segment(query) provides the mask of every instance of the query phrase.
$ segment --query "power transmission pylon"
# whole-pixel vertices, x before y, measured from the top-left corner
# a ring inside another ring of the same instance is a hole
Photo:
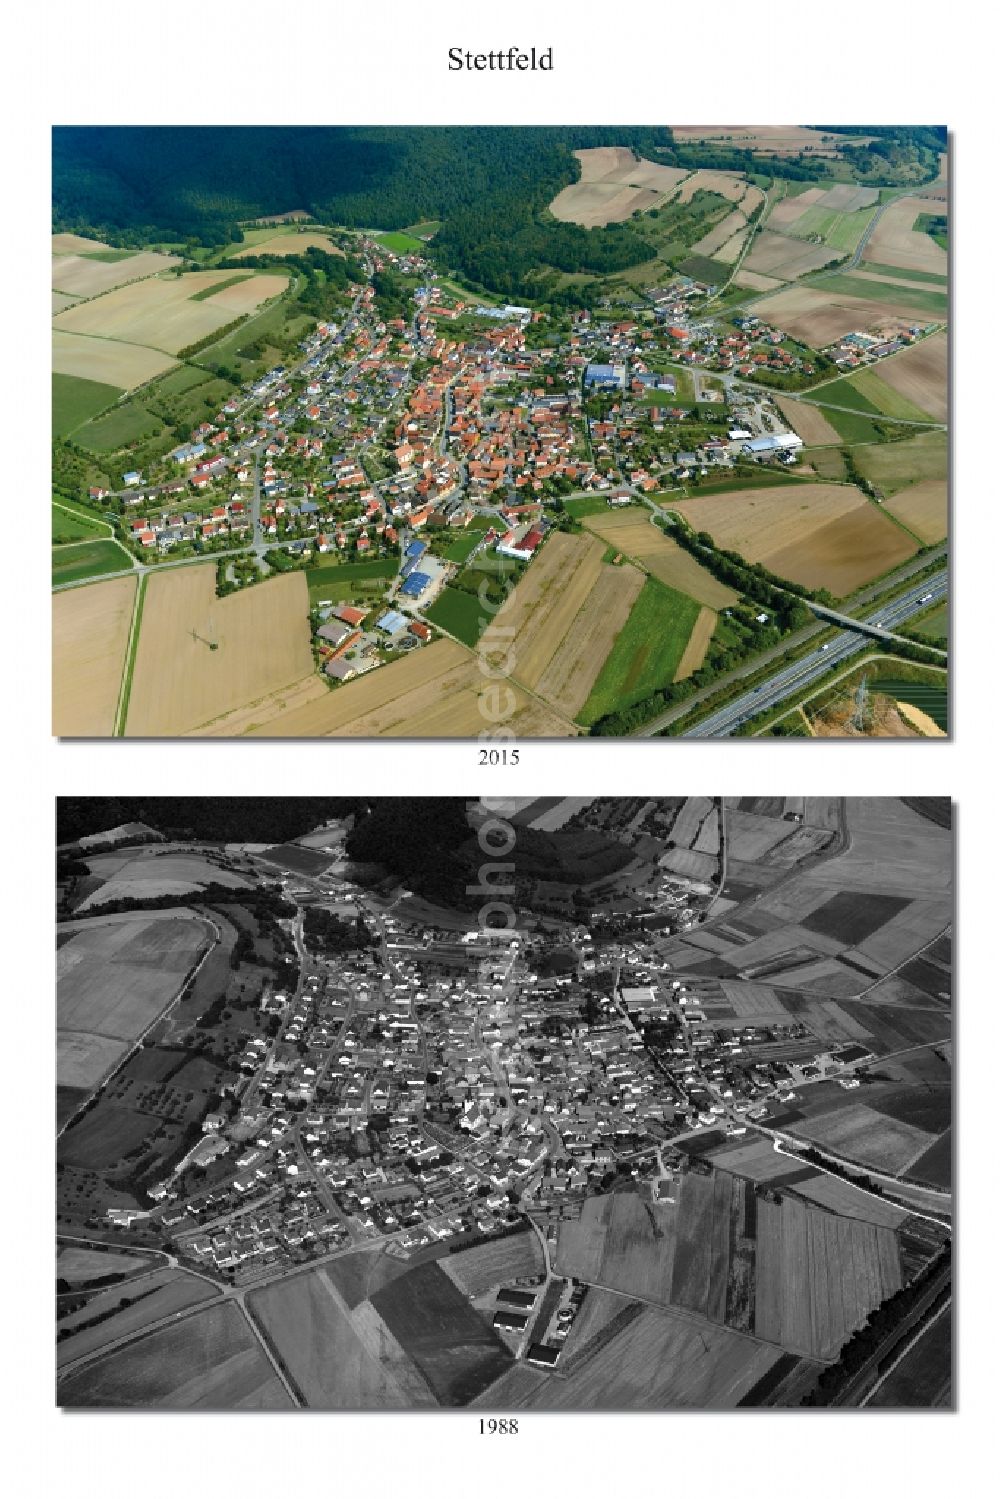
[[[854,698],[854,711],[850,721],[850,727],[858,734],[866,733],[867,721],[870,716],[867,677],[863,675],[857,687]]]

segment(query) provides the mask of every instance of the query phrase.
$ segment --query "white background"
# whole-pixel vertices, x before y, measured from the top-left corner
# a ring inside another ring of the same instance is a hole
[[[18,1496],[63,1491],[78,1499],[126,1488],[146,1496],[360,1492],[400,1487],[484,1494],[530,1489],[608,1494],[634,1482],[668,1493],[833,1495],[860,1484],[884,1494],[979,1493],[988,1483],[995,1369],[988,1329],[996,1324],[995,1169],[990,1157],[996,1028],[994,654],[987,639],[995,621],[998,396],[986,345],[997,337],[995,82],[992,10],[958,3],[712,4],[509,3],[484,9],[450,3],[298,4],[245,0],[238,4],[60,2],[6,33],[4,294],[3,651],[5,698],[6,978],[3,1409],[8,1418],[7,1491]],[[961,1151],[959,1416],[770,1415],[522,1416],[518,1438],[480,1437],[478,1416],[61,1415],[55,1411],[52,1342],[52,838],[55,794],[255,792],[264,785],[310,792],[411,788],[425,793],[950,794],[960,803],[960,1055]],[[49,726],[49,560],[43,525],[48,474],[50,128],[54,124],[704,123],[947,123],[954,132],[954,237],[953,742],[599,741],[521,744],[517,770],[481,772],[473,743],[53,742]],[[552,74],[448,73],[448,47],[485,51],[511,45],[555,48]]]

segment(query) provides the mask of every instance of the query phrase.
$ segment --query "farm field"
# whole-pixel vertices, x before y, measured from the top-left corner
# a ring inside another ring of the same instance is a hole
[[[549,207],[555,218],[588,228],[626,220],[636,211],[651,208],[674,197],[678,184],[688,175],[686,171],[640,159],[627,147],[596,147],[573,152],[582,167],[580,180],[561,190]]]
[[[576,717],[592,697],[596,684],[611,668],[611,662],[618,652],[627,648],[624,643],[640,629],[649,612],[643,608],[643,597],[651,585],[637,568],[630,565],[608,566],[602,564],[597,580],[570,624],[535,686],[539,695],[568,717]],[[512,674],[519,675],[516,655]]]
[[[711,192],[737,203],[742,199],[747,189],[746,179],[739,172],[696,170],[692,175],[687,175],[677,195],[677,202],[686,204],[699,192]]]
[[[892,418],[900,418],[907,421],[922,421],[927,419],[927,413],[881,378],[879,370],[870,368],[853,374],[847,383],[869,401],[875,410]],[[883,368],[890,369],[892,360],[884,361]]]
[[[881,217],[863,252],[862,263],[867,260],[898,267],[902,270],[912,270],[947,275],[948,255],[929,235],[914,229],[914,224],[921,213],[927,212],[927,203],[909,195],[899,199],[889,205]],[[943,205],[939,205],[933,212],[947,211]]]
[[[52,367],[56,374],[84,379],[129,391],[174,367],[177,362],[171,355],[159,350],[106,337],[81,334],[54,327],[52,337]]]
[[[714,610],[722,609],[735,602],[737,597],[735,592],[719,582],[690,555],[653,524],[647,511],[631,508],[619,513],[584,517],[584,526],[607,544],[638,562],[654,579]]]
[[[97,1351],[120,1338],[139,1332],[145,1326],[211,1299],[216,1293],[214,1288],[203,1280],[166,1267],[156,1267],[149,1275],[130,1285],[113,1286],[89,1299],[84,1307],[59,1320],[60,1336],[57,1347],[57,1363],[59,1367]],[[92,1327],[85,1324],[105,1312],[114,1313]],[[122,1298],[133,1303],[117,1311]]]
[[[162,852],[154,845],[133,854],[128,851],[88,858],[88,866],[92,876],[104,882],[76,908],[81,912],[124,898],[149,899],[163,894],[183,895],[199,891],[210,883],[235,888],[246,888],[248,881],[200,854],[181,851]]]
[[[60,1382],[58,1402],[64,1408],[97,1408],[240,1409],[281,1410],[290,1408],[291,1403],[235,1304],[212,1307],[95,1362]]]
[[[446,585],[433,603],[424,612],[426,618],[432,623],[456,638],[471,649],[475,647],[481,633],[489,621],[483,606],[475,595]]]
[[[898,1172],[933,1143],[934,1135],[861,1104],[852,1103],[842,1108],[797,1122],[790,1128],[796,1135],[825,1147],[835,1154],[881,1171]]]
[[[888,497],[908,486],[923,480],[947,481],[948,472],[948,440],[945,432],[924,432],[898,442],[862,447],[855,450],[854,457],[860,471]]]
[[[840,442],[839,434],[820,409],[815,406],[798,401],[790,397],[776,396],[775,402],[791,429],[800,437],[806,446],[836,444]]]
[[[78,930],[59,949],[57,963],[57,1079],[61,1085],[86,1088],[94,1087],[110,1066],[176,996],[211,935],[202,921],[186,918],[155,920],[135,916]]]
[[[763,304],[767,320],[810,348],[823,348],[849,332],[869,327],[884,328],[907,325],[906,320],[869,295],[860,296],[835,293],[826,279],[818,285],[790,287],[771,296]],[[922,311],[917,314],[918,319],[927,320]],[[867,288],[867,283],[860,282],[859,286]]]
[[[948,419],[948,341],[946,333],[939,333],[925,339],[879,364],[879,376],[883,383],[936,421],[942,422]]]
[[[944,539],[947,534],[948,510],[948,491],[947,480],[930,480],[921,482],[897,492],[887,504],[886,509],[900,520],[926,543],[933,543]]]
[[[53,734],[68,737],[105,737],[113,732],[136,590],[136,577],[125,577],[57,593],[52,597],[53,682]]]
[[[615,1193],[585,1199],[580,1219],[560,1222],[554,1264],[559,1273],[668,1306],[671,1300],[671,1279],[677,1235],[678,1208],[674,1205],[648,1203],[631,1193]]]
[[[96,297],[124,283],[137,281],[167,270],[179,263],[178,257],[149,251],[140,251],[112,261],[93,258],[95,252],[100,253],[99,247],[95,245],[93,251],[80,253],[64,252],[54,253],[52,260],[52,289],[79,298]]]
[[[124,1274],[129,1275],[144,1269],[151,1264],[149,1257],[68,1246],[59,1246],[57,1256],[56,1275],[71,1285],[77,1285],[108,1274]]]
[[[564,1379],[551,1378],[519,1400],[519,1408],[541,1410],[611,1410],[634,1411],[674,1409],[733,1409],[780,1357],[780,1351],[725,1328],[694,1322],[673,1312],[644,1308],[604,1345]]]
[[[948,299],[946,293],[934,288],[914,285],[906,286],[886,280],[866,280],[848,273],[833,272],[823,278],[822,287],[832,296],[844,296],[870,300],[880,305],[883,316],[888,312],[905,320],[944,320],[948,311]]]
[[[142,345],[170,356],[216,331],[240,314],[250,311],[285,287],[286,277],[265,275],[255,276],[230,287],[221,293],[221,301],[210,297],[198,300],[195,295],[232,279],[226,271],[203,271],[165,279],[151,279],[124,286],[58,314],[53,324],[54,334],[96,336],[111,342],[120,341],[129,347]]]
[[[375,1311],[370,1301],[362,1301],[350,1310],[328,1267],[320,1266],[250,1294],[247,1300],[253,1317],[258,1320],[311,1410],[432,1408],[437,1402],[405,1349],[401,1345],[387,1321]],[[386,1295],[385,1287],[375,1297]]]
[[[494,711],[496,684],[485,679],[475,656],[455,642],[440,639],[403,658],[331,691],[315,675],[281,701],[261,702],[250,715],[243,710],[221,716],[206,728],[208,733],[241,733],[296,737],[330,736],[337,737],[464,737],[477,735]],[[512,715],[504,722],[522,737],[562,737],[576,732],[571,723],[523,693],[514,683],[501,688],[512,695]],[[494,648],[490,658],[495,664],[505,659],[508,641],[505,636]]]
[[[303,575],[306,579],[310,608],[319,601],[337,603],[355,600],[362,594],[374,604],[386,590],[390,579],[395,576],[397,569],[395,562],[387,558],[360,562],[318,566],[305,569]]]
[[[287,232],[264,237],[235,251],[231,258],[239,259],[251,256],[266,255],[279,256],[301,254],[308,249],[314,248],[333,255],[342,256],[343,252],[328,235],[310,230]]]
[[[843,253],[827,245],[815,245],[765,227],[756,237],[745,262],[746,270],[777,278],[783,281],[791,281],[809,272],[822,268]],[[765,305],[768,321],[777,321],[772,317],[773,299],[769,299]]]
[[[759,562],[775,573],[811,588],[824,587],[840,597],[913,555],[917,546],[850,485],[818,484],[756,488],[681,501],[675,506],[695,530],[709,532],[720,547],[738,551],[751,562]]]
[[[837,156],[842,143],[853,143],[858,139],[821,130],[817,127],[774,125],[715,125],[707,126],[675,125],[670,128],[676,141],[685,144],[722,141],[742,150],[783,155],[813,154],[820,157]]]
[[[54,437],[66,435],[115,403],[124,392],[118,387],[74,376],[54,373],[52,377],[52,424]]]
[[[953,1328],[952,1310],[950,1305],[923,1333],[917,1342],[906,1353],[868,1402],[866,1408],[876,1410],[953,1409],[952,1380]]]
[[[529,569],[496,615],[487,637],[495,630],[498,639],[510,642],[508,659],[512,662],[512,674],[529,688],[536,686],[575,618],[595,587],[602,569],[603,547],[593,537],[557,532],[550,536]]]
[[[251,589],[219,600],[215,594],[215,567],[207,563],[155,573],[148,578],[125,733],[132,737],[179,734],[205,726],[230,711],[251,704],[312,674],[313,665],[309,641],[307,588],[302,574],[290,573],[272,578]]]
[[[107,574],[122,573],[131,567],[132,559],[116,541],[106,538],[102,538],[54,546],[52,552],[52,586],[82,581]]]
[[[592,690],[576,705],[580,721],[588,725],[609,713],[631,705],[678,679],[685,656],[701,664],[717,618],[713,611],[702,608],[692,599],[650,577],[644,582],[636,603],[598,673],[591,675]],[[635,569],[630,569],[641,581],[642,575]],[[693,638],[697,626],[698,640]]]
[[[544,1261],[537,1235],[530,1230],[449,1254],[440,1261],[440,1266],[468,1297],[476,1297],[493,1287],[510,1282],[519,1277],[535,1276],[544,1273]]]

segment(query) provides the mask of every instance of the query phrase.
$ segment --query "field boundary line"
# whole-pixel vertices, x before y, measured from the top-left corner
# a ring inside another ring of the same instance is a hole
[[[124,737],[133,675],[138,646],[138,641],[144,602],[147,574],[143,573],[138,577],[129,636],[123,667],[122,678],[112,737]]]

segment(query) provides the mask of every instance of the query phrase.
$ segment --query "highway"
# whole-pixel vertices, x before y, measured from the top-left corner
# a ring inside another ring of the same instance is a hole
[[[794,694],[818,681],[840,663],[859,653],[871,643],[871,637],[861,630],[843,630],[824,647],[820,647],[781,669],[767,683],[742,694],[706,719],[686,730],[681,737],[725,738],[756,715],[779,705]],[[945,597],[948,591],[948,571],[944,570],[930,579],[919,582],[891,602],[880,606],[859,620],[858,625],[891,628]],[[646,726],[646,735],[657,732],[655,724]]]

